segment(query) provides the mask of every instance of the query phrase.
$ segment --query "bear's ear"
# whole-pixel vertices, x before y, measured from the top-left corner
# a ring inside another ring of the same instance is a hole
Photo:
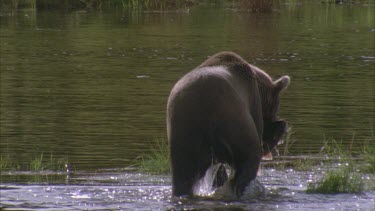
[[[275,81],[275,85],[276,89],[280,92],[285,89],[287,88],[287,87],[290,83],[290,77],[286,75],[279,78],[279,79]]]

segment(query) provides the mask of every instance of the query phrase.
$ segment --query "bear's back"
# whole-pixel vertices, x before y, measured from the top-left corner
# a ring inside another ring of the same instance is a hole
[[[180,118],[187,122],[190,119],[202,121],[210,121],[218,118],[218,116],[227,110],[247,110],[248,106],[247,97],[246,86],[234,75],[224,66],[213,66],[211,67],[199,67],[183,76],[175,85],[170,94],[167,107],[170,118]]]
[[[174,101],[178,100],[188,104],[190,104],[189,101],[192,102],[199,101],[201,104],[205,101],[213,101],[218,98],[229,97],[228,95],[234,95],[236,91],[234,90],[233,83],[233,78],[232,74],[228,71],[226,67],[222,66],[216,66],[214,67],[204,67],[195,69],[184,76],[176,83],[171,92],[169,99],[169,101],[173,100]]]

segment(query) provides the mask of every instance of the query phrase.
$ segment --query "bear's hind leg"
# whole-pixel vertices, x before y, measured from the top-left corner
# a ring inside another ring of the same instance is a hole
[[[239,197],[242,195],[247,185],[256,177],[262,154],[261,140],[259,138],[257,129],[251,116],[239,113],[228,116],[226,119],[228,121],[222,123],[218,129],[218,136],[222,138],[230,150],[230,156],[224,156],[223,158],[227,159],[226,162],[231,165],[235,172],[234,178],[230,181],[234,192]]]
[[[235,175],[232,181],[232,186],[237,197],[241,197],[242,196],[245,189],[249,184],[250,182],[256,178],[258,169],[259,168],[260,158],[257,157],[250,160],[237,165],[235,168]]]
[[[174,149],[172,145],[171,151],[172,171],[172,195],[177,197],[184,196],[191,196],[195,193],[193,189],[198,180],[202,178],[211,164],[212,159],[210,155],[210,151],[204,147],[196,147],[183,146],[179,145],[180,149]]]

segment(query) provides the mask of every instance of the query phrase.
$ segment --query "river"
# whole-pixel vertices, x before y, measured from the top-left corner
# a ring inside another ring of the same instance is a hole
[[[249,62],[263,69],[274,78],[284,75],[291,76],[291,84],[282,96],[281,102],[280,117],[286,119],[292,129],[293,144],[287,151],[293,155],[302,155],[318,153],[326,140],[333,138],[344,145],[361,146],[368,143],[369,137],[374,137],[375,103],[375,45],[374,4],[329,4],[312,2],[303,4],[280,4],[278,10],[267,14],[255,14],[223,7],[199,6],[189,10],[129,12],[120,10],[107,11],[51,11],[21,10],[16,12],[4,11],[0,14],[0,51],[1,87],[0,110],[1,134],[0,151],[2,156],[8,156],[22,167],[27,166],[32,158],[42,154],[68,160],[72,170],[79,172],[95,172],[101,169],[115,169],[127,167],[139,156],[149,151],[158,138],[166,140],[165,115],[166,101],[173,84],[182,76],[212,55],[223,50],[236,52]],[[158,186],[156,194],[170,193],[168,178]],[[64,192],[64,187],[46,187],[40,190]],[[22,191],[32,191],[39,186],[21,186]],[[162,210],[169,206],[161,195]],[[67,186],[68,191],[82,189],[78,186]],[[129,191],[120,189],[117,193]]]

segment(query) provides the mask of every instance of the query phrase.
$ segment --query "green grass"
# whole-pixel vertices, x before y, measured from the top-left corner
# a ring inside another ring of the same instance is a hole
[[[20,169],[20,166],[13,163],[9,156],[10,155],[1,155],[0,158],[0,171],[18,170]]]
[[[364,173],[375,173],[375,140],[374,136],[367,137],[367,140],[360,144],[356,144],[354,133],[351,142],[349,145],[345,145],[332,138],[325,140],[321,152],[321,154],[332,157],[336,157],[340,161],[349,163],[353,165],[358,166],[359,170]]]
[[[349,142],[338,141],[333,138],[324,138],[320,153],[311,155],[311,159],[309,156],[301,156],[304,158],[296,159],[288,156],[290,155],[290,150],[295,142],[292,136],[293,134],[292,128],[289,128],[282,145],[281,146],[280,154],[284,156],[277,160],[277,156],[274,162],[265,163],[265,165],[279,170],[287,168],[302,171],[309,171],[315,166],[328,166],[337,163],[347,163],[357,168],[359,173],[364,173],[375,174],[375,138],[373,130],[371,129],[368,137],[364,140],[358,141],[354,132],[351,139]]]
[[[375,147],[373,147],[368,151],[369,152],[365,154],[365,160],[367,161],[367,165],[365,165],[362,169],[362,171],[367,173],[371,173],[375,174]]]
[[[138,171],[143,172],[154,174],[168,174],[170,171],[169,151],[167,143],[167,141],[163,139],[157,139],[156,143],[152,147],[150,152],[139,157],[135,160],[133,164],[137,169]]]
[[[361,193],[364,189],[364,181],[359,174],[353,172],[352,167],[345,167],[338,170],[333,171],[329,171],[327,175],[323,178],[317,182],[313,183],[309,183],[306,192],[309,193],[335,194],[338,193]]]
[[[36,156],[33,160],[32,158],[29,168],[32,171],[39,171],[44,170],[43,161],[43,154],[42,152],[40,156]]]
[[[33,160],[31,162],[29,166],[29,170],[32,171],[55,170],[53,171],[65,171],[68,165],[68,161],[65,159],[58,159],[54,158],[52,152],[49,157],[50,158],[44,158],[44,154],[42,152],[40,156],[35,156]]]
[[[328,174],[320,180],[316,182],[308,184],[307,193],[321,193],[325,194],[344,193],[359,193],[364,191],[364,186],[365,180],[361,175],[368,173],[369,174],[375,174],[375,139],[373,134],[364,143],[356,144],[355,138],[355,134],[353,134],[351,142],[349,145],[345,145],[332,138],[325,141],[321,153],[327,156],[338,158],[334,162],[344,163],[348,165],[337,170],[328,172]],[[375,188],[373,183],[369,185],[372,187],[368,188],[372,190]]]
[[[54,158],[52,152],[49,157],[45,157],[43,153],[39,154],[31,158],[29,162],[21,162],[26,164],[22,165],[19,163],[14,162],[9,155],[1,155],[0,160],[0,171],[41,171],[46,170],[61,171],[65,171],[68,165],[68,163],[67,159],[58,159]]]
[[[371,127],[370,132],[371,135],[368,137],[365,143],[361,148],[361,151],[363,155],[366,165],[361,168],[361,171],[368,173],[370,173],[375,174],[375,136],[373,127]]]
[[[306,158],[304,159],[298,159],[294,161],[289,164],[290,166],[293,170],[302,171],[309,171],[313,168],[312,167],[317,165],[321,163],[319,160]]]
[[[283,151],[283,155],[286,156],[290,153],[289,151],[292,146],[296,141],[296,140],[292,138],[292,136],[294,133],[292,128],[290,125],[287,130],[285,139],[283,149],[284,149]]]

